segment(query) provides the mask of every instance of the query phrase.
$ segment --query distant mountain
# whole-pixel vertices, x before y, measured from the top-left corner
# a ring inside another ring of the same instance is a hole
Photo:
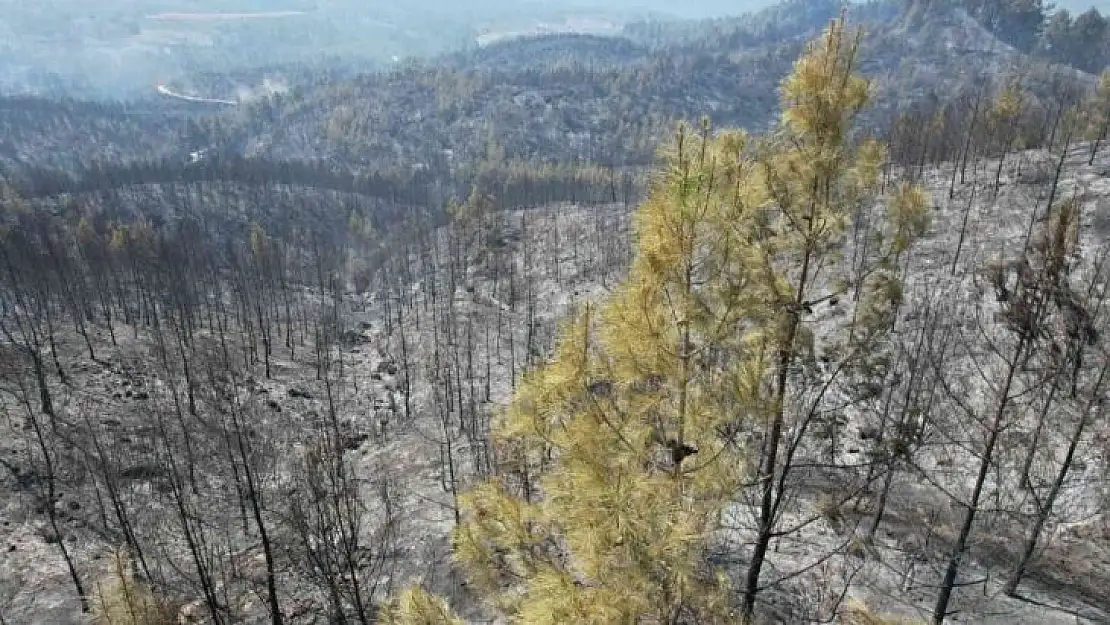
[[[190,2],[163,0],[47,0],[6,6],[0,28],[0,92],[109,98],[128,98],[149,93],[153,85],[198,73],[227,72],[277,64],[323,65],[333,69],[344,67],[364,71],[410,57],[425,57],[475,45],[482,33],[591,32],[619,29],[623,23],[650,15],[677,17],[702,17],[740,13],[771,4],[773,0],[666,2],[659,0],[563,0],[556,2],[529,1],[506,3],[489,0],[415,0],[398,3],[368,3],[357,0],[282,0],[278,2],[197,0]]]
[[[494,153],[511,162],[548,163],[586,162],[635,167],[655,161],[658,142],[668,136],[676,119],[695,120],[708,114],[715,124],[760,129],[774,122],[779,103],[778,85],[806,41],[841,10],[839,0],[793,0],[745,17],[703,21],[639,21],[610,36],[564,33],[506,39],[448,55],[358,74],[321,71],[274,72],[290,80],[281,83],[245,73],[192,75],[192,79],[173,83],[175,93],[241,101],[241,106],[195,111],[206,123],[179,123],[142,135],[135,119],[121,127],[137,129],[104,138],[126,161],[131,154],[183,159],[198,148],[268,160],[325,163],[345,171],[421,170],[448,177]],[[862,70],[876,80],[877,98],[869,119],[878,131],[902,111],[970,94],[988,77],[1019,71],[1030,57],[1000,42],[962,11],[934,11],[926,21],[911,27],[901,21],[894,3],[869,3],[852,11],[853,23],[868,25]],[[31,166],[69,169],[49,147],[57,134],[44,135],[37,128],[71,128],[77,137],[87,118],[106,126],[76,107],[13,131],[9,160]],[[1059,79],[1074,80],[1073,71],[1048,67],[1027,75],[1026,86],[1048,98]],[[93,157],[103,148],[92,145],[77,161]],[[25,117],[34,108],[20,105]],[[256,87],[248,93],[240,84]]]
[[[686,18],[701,18],[731,16],[759,10],[776,4],[778,0],[692,0],[685,2],[677,2],[661,0],[563,0],[548,4],[577,8],[604,9],[632,13],[641,12],[651,12]]]

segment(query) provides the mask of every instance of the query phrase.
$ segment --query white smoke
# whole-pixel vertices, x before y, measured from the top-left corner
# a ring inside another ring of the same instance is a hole
[[[236,89],[236,98],[239,103],[248,103],[256,100],[263,99],[286,93],[289,89],[288,83],[282,77],[265,77],[260,85],[252,88],[245,85],[239,85]]]

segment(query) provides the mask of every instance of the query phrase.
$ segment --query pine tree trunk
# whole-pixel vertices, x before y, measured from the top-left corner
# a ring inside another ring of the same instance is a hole
[[[67,568],[70,577],[78,596],[83,614],[89,612],[87,595],[73,559],[66,544],[66,539],[59,526],[56,505],[58,498],[56,493],[57,481],[53,459],[39,420],[32,415],[29,420],[34,430],[37,443],[43,458],[46,486],[46,497],[43,503],[52,532]]]
[[[963,215],[959,237],[953,259],[953,263],[951,269],[951,275],[955,275],[958,268],[959,258],[965,241],[968,222],[971,210],[975,200],[976,190],[976,186],[973,184],[971,191],[969,200]]]
[[[1010,596],[1016,596],[1018,587],[1024,576],[1032,560],[1044,528],[1053,511],[1054,505],[1062,489],[1073,464],[1076,451],[1091,420],[1092,411],[1096,409],[1102,411],[1101,400],[1088,402],[1070,440],[1064,459],[1045,499],[1044,503],[1040,505],[1035,522],[1025,538],[1021,556],[1007,581],[1004,591]],[[1100,372],[1099,378],[1094,387],[1100,398],[1102,390],[1103,383],[1110,368],[1104,367]]]
[[[760,576],[770,542],[773,537],[776,513],[774,483],[778,467],[777,457],[785,418],[785,406],[789,369],[794,359],[794,343],[800,321],[799,317],[809,273],[811,258],[811,250],[807,249],[804,258],[795,301],[795,309],[787,313],[792,315],[778,358],[775,393],[776,411],[772,418],[770,431],[765,442],[759,471],[760,501],[757,536],[745,581],[741,615],[744,622],[750,621],[754,614],[756,596],[760,590],[759,583]]]
[[[979,115],[983,93],[981,88],[976,97],[972,118],[970,122],[966,139],[960,160],[961,161],[960,172],[960,184],[966,184],[966,170],[973,137]]]
[[[967,503],[962,524],[946,568],[932,616],[932,624],[941,625],[948,614],[948,608],[977,512],[983,489],[993,461],[993,456],[1010,400],[1010,393],[1028,342],[1028,335],[1023,333],[1009,363],[1006,380],[1001,390],[999,401],[992,419],[989,433],[986,441],[973,491]]]
[[[1106,140],[1107,135],[1110,130],[1110,122],[1104,122],[1097,138],[1093,143],[1088,162],[1088,166],[1093,166],[1095,160],[1102,143]]]

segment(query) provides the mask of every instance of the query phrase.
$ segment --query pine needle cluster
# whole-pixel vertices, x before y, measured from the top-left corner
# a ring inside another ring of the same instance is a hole
[[[112,571],[97,584],[90,602],[96,625],[170,625],[177,622],[175,606],[157,595],[151,587],[135,579],[129,559],[124,553],[116,552],[112,554]]]

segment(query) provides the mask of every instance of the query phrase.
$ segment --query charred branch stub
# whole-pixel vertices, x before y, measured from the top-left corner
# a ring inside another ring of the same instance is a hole
[[[673,440],[668,440],[665,445],[671,452],[671,460],[675,466],[681,466],[685,459],[698,453],[698,449],[686,444],[681,444],[677,441]]]
[[[597,380],[590,383],[588,389],[591,395],[599,399],[609,399],[613,397],[613,383],[608,380]]]

